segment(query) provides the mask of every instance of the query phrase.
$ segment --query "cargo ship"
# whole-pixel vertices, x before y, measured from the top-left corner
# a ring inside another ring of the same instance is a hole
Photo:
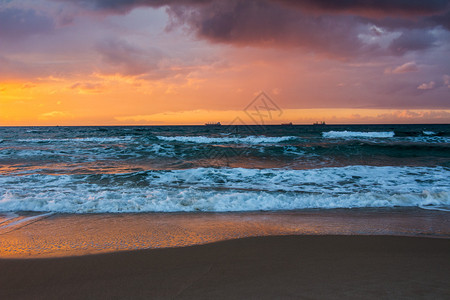
[[[205,126],[221,126],[221,123],[219,122],[215,123],[205,123]]]
[[[313,123],[313,126],[324,126],[327,124],[323,121],[319,122],[317,122]]]

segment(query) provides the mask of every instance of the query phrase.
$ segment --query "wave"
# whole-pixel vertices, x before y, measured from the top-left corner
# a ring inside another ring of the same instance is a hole
[[[64,138],[53,138],[41,139],[37,138],[19,139],[16,141],[23,142],[46,143],[51,142],[91,142],[102,143],[115,142],[130,141],[133,139],[130,135],[125,137],[96,137]]]
[[[0,176],[0,211],[28,211],[82,213],[159,212],[198,211],[224,212],[231,211],[290,210],[317,208],[396,207],[394,206],[450,209],[449,181],[450,169],[441,167],[389,167],[349,166],[349,167],[302,170],[227,168],[202,168],[179,170],[157,170],[120,174],[68,175],[44,175]]]
[[[322,136],[325,138],[387,138],[394,137],[395,133],[393,131],[385,132],[368,132],[346,131],[329,131],[327,132],[322,132]]]
[[[271,137],[263,136],[257,136],[235,137],[217,137],[195,136],[157,136],[158,139],[171,142],[172,141],[188,143],[210,144],[221,143],[233,143],[250,144],[273,143],[278,143],[286,141],[298,139],[294,136]]]
[[[436,133],[432,131],[423,131],[423,134],[426,135],[431,136],[432,135],[436,135]]]

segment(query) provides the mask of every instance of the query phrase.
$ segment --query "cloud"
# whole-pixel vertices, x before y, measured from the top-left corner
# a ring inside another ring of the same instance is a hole
[[[414,122],[415,123],[437,123],[439,122],[448,123],[450,119],[450,111],[446,110],[428,110],[422,111],[401,110],[397,111],[391,112],[384,114],[379,114],[376,119],[389,119],[399,121],[406,121],[410,123]]]
[[[450,30],[450,11],[446,11],[448,12],[445,14],[438,15],[427,18],[426,20],[439,25],[447,29],[448,30]]]
[[[439,12],[447,7],[449,2],[445,0],[427,0],[429,1],[415,0],[404,1],[402,0],[379,0],[375,1],[371,0],[348,0],[344,1],[326,0],[281,0],[278,2],[283,2],[292,5],[303,7],[310,7],[327,11],[350,11],[354,10],[359,11],[364,11],[368,10],[375,11],[379,11],[385,14],[396,14],[400,13],[416,15],[430,14]]]
[[[94,94],[102,92],[102,85],[98,83],[86,82],[78,82],[70,86],[70,89],[76,90],[81,94]]]
[[[434,81],[431,81],[427,83],[423,83],[417,87],[417,89],[422,90],[430,90],[436,87],[434,86],[436,85]]]
[[[56,118],[64,118],[69,116],[70,115],[66,112],[58,111],[50,111],[52,112],[43,113],[39,115],[39,119],[42,120],[46,120]]]
[[[40,72],[36,68],[25,63],[15,60],[10,59],[4,56],[0,55],[0,80],[7,79],[17,79],[15,78],[29,79],[35,77]]]
[[[75,3],[84,8],[93,11],[110,13],[117,14],[125,14],[136,8],[141,7],[152,7],[156,8],[164,6],[173,5],[196,5],[207,4],[213,2],[212,0],[88,0],[53,0],[59,2],[66,2]]]
[[[240,46],[269,47],[297,47],[339,58],[354,58],[371,55],[403,55],[410,51],[424,50],[436,46],[436,37],[428,31],[440,25],[447,29],[450,0],[407,0],[349,0],[343,1],[321,0],[231,0],[227,1],[209,0],[88,0],[53,0],[55,1],[76,3],[81,7],[91,11],[109,14],[125,14],[138,7],[166,7],[171,19],[168,29],[185,26],[198,37],[216,43],[222,43]],[[386,50],[383,44],[393,32],[398,36]],[[360,37],[365,34],[379,37],[370,43]],[[373,31],[374,25],[381,30]],[[381,43],[372,43],[378,39]]]
[[[292,1],[242,1],[234,0],[189,8],[176,5],[169,6],[168,11],[175,25],[183,24],[199,37],[213,42],[231,44],[240,46],[281,47],[302,47],[315,52],[324,53],[330,56],[349,58],[371,55],[403,55],[410,51],[418,51],[427,49],[437,46],[437,38],[429,31],[440,24],[423,19],[433,12],[439,15],[444,12],[448,5],[439,1],[429,6],[422,2],[412,1],[411,6],[402,1],[393,1],[394,5],[384,1],[377,5],[378,1],[343,1],[339,2],[323,1]],[[380,15],[386,7],[395,7],[397,11],[416,16],[415,19],[399,17],[396,13],[391,15],[387,13],[372,18],[360,12],[363,7],[378,11]],[[312,12],[304,7],[311,9],[315,7],[320,8]],[[351,3],[346,5],[340,2]],[[373,28],[379,29],[374,32]]]
[[[436,38],[433,34],[428,31],[424,30],[414,29],[416,30],[408,30],[403,32],[399,37],[392,41],[390,48],[392,52],[398,55],[402,55],[409,51],[413,51],[424,50],[430,48],[434,46],[436,42]]]
[[[54,30],[54,23],[52,19],[35,11],[30,9],[9,8],[0,9],[0,39],[13,40],[21,39],[28,36],[49,33]]]
[[[443,75],[443,80],[445,85],[449,88],[450,88],[450,75],[445,75],[447,74]]]
[[[413,72],[417,72],[418,70],[418,68],[415,62],[413,60],[412,62],[408,62],[400,66],[399,66],[392,70],[392,73],[396,74],[400,74]]]
[[[355,25],[355,19],[350,16],[317,16],[306,14],[300,11],[293,10],[288,7],[267,1],[229,1],[203,6],[191,10],[177,6],[170,7],[168,11],[172,19],[186,26],[199,37],[217,43],[233,44],[240,46],[279,47],[300,47],[317,52],[326,53],[331,56],[344,57],[354,54],[362,50],[366,46],[358,37],[360,28]]]
[[[423,110],[361,109],[285,109],[282,117],[273,120],[274,123],[289,122],[300,124],[311,124],[318,120],[327,120],[327,123],[372,124],[414,123],[448,123],[450,120],[450,110]],[[189,111],[171,111],[146,115],[140,115],[118,116],[114,118],[119,124],[172,124],[202,124],[209,121],[215,121],[219,120],[224,124],[254,124],[254,121],[241,111],[237,110],[220,111],[216,110],[191,110]]]
[[[162,60],[164,56],[160,50],[156,48],[141,49],[130,44],[122,40],[112,39],[108,39],[97,44],[96,49],[101,55],[104,61],[105,62],[112,67],[112,71],[118,72],[127,75],[135,76],[145,74],[158,69],[158,63]]]
[[[449,0],[411,0],[407,1],[401,0],[347,0],[343,1],[327,0],[270,0],[269,2],[279,5],[284,5],[305,10],[313,10],[331,13],[339,13],[344,12],[348,13],[361,14],[367,12],[373,13],[376,12],[381,15],[410,15],[414,16],[419,15],[429,15],[440,14],[448,8]],[[88,9],[95,10],[104,10],[119,13],[126,13],[134,8],[144,6],[155,7],[179,5],[206,5],[219,2],[214,0],[93,0],[89,1],[83,0],[54,0],[62,2],[75,2]],[[261,3],[267,1],[257,1]],[[243,0],[239,2],[246,2]]]

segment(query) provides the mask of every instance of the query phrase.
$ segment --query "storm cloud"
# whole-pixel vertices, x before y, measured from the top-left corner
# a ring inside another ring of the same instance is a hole
[[[290,1],[229,1],[222,3],[215,3],[189,9],[175,5],[168,9],[175,23],[187,26],[200,37],[215,42],[234,44],[243,46],[302,47],[317,52],[339,57],[348,58],[357,55],[377,54],[386,55],[402,55],[410,51],[418,51],[434,47],[436,39],[430,31],[440,25],[437,21],[431,22],[430,14],[435,12],[438,17],[448,9],[448,4],[440,2],[435,4],[432,0],[429,6],[416,4],[411,6],[405,5],[403,1],[397,1],[397,6],[385,4],[373,5],[371,9],[380,12],[375,18],[369,18],[357,10],[342,14],[333,12],[339,12],[353,8],[360,9],[369,7],[368,1],[350,1],[354,5],[338,6],[334,4],[324,5],[330,1],[320,1],[314,4],[310,1],[295,2],[295,7],[301,9],[292,9],[294,2]],[[414,19],[401,17],[392,19],[392,11],[384,11],[383,7],[391,7],[395,10],[400,9],[400,2],[403,3],[404,13],[416,16]],[[383,41],[389,38],[392,33],[398,34],[396,38],[389,41],[389,45],[383,47]],[[305,7],[319,7],[318,11],[314,13],[302,10]],[[377,32],[372,31],[374,24],[381,29]],[[379,19],[382,11],[386,18]]]
[[[172,20],[168,27],[169,30],[183,25],[198,37],[214,43],[222,43],[240,46],[273,47],[300,47],[314,52],[345,59],[361,55],[403,55],[410,51],[422,51],[436,46],[436,38],[430,31],[437,27],[449,30],[449,20],[450,0],[432,0],[428,1],[414,0],[348,0],[342,1],[320,0],[304,0],[300,1],[286,0],[232,0],[228,1],[208,0],[190,0],[186,1],[176,0],[134,0],[130,1],[120,0],[78,0],[74,2],[88,10],[112,14],[124,14],[138,7],[165,7]],[[377,35],[380,40],[392,33],[396,33],[398,37],[390,40],[387,46],[377,42],[370,34]],[[370,30],[374,24],[381,29],[377,34]]]
[[[440,14],[443,10],[448,9],[449,1],[445,0],[431,0],[427,1],[419,0],[346,0],[342,1],[324,0],[302,0],[298,1],[294,0],[280,0],[276,2],[284,3],[302,8],[307,8],[320,10],[330,12],[342,12],[360,14],[371,14],[376,13],[379,15],[423,15]]]
[[[444,11],[448,9],[449,4],[449,0],[430,0],[426,1],[420,0],[346,0],[342,1],[328,0],[261,0],[255,2],[269,2],[275,5],[281,4],[302,9],[306,9],[322,11],[331,13],[336,12],[340,13],[344,12],[352,14],[360,14],[366,12],[377,12],[383,15],[440,15]],[[236,2],[234,1],[200,0],[69,0],[54,0],[56,1],[77,3],[86,8],[94,10],[108,10],[112,12],[123,13],[137,7],[148,6],[155,7],[181,5],[185,6],[198,5],[216,5],[221,2]],[[242,0],[238,2],[244,3],[249,1]]]

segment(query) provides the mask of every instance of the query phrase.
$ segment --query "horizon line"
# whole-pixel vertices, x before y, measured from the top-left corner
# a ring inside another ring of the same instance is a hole
[[[363,126],[370,125],[368,126],[377,125],[381,126],[396,125],[450,125],[450,121],[449,123],[334,123],[322,125],[315,125],[310,123],[306,124],[299,123],[285,124],[278,123],[276,124],[222,124],[219,126],[206,126],[205,123],[201,124],[119,124],[115,125],[111,124],[107,125],[0,125],[0,129],[2,127],[123,127],[137,127],[142,126],[147,127],[154,126],[152,127],[171,126],[197,126],[219,128],[222,126],[282,126],[286,127],[293,126],[314,126],[318,127],[335,126]]]

